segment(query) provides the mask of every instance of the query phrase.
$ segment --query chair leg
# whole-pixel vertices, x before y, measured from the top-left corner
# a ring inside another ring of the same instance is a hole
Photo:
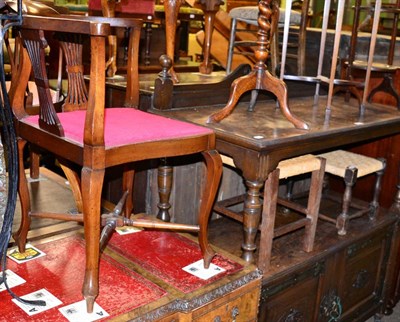
[[[208,225],[209,219],[215,199],[222,174],[222,161],[219,154],[216,150],[202,152],[206,165],[206,181],[202,193],[202,197],[198,219],[200,228],[199,235],[199,242],[204,261],[204,267],[208,268],[215,253],[208,242]]]
[[[24,168],[23,157],[23,151],[26,144],[26,140],[18,139],[19,167],[18,192],[20,201],[21,209],[21,223],[18,231],[13,234],[13,237],[17,245],[20,252],[24,252],[26,244],[27,239],[27,235],[30,227],[31,219],[29,215],[31,210],[30,199],[30,195],[29,191],[25,172]]]
[[[40,161],[40,155],[37,153],[31,150],[30,153],[30,177],[33,179],[38,179],[40,174],[39,175]]]
[[[352,189],[357,179],[358,169],[352,166],[350,166],[346,169],[344,178],[345,186],[345,191],[343,196],[342,207],[342,212],[338,217],[336,222],[336,226],[338,230],[338,235],[344,235],[347,233],[347,229],[349,218],[349,210],[351,202],[352,196]]]
[[[270,264],[274,232],[275,220],[276,215],[278,194],[279,180],[279,168],[270,173],[265,183],[264,192],[264,197],[262,215],[261,223],[260,228],[260,241],[258,262],[258,266],[264,274],[268,271]]]
[[[315,236],[318,218],[324,180],[325,166],[326,160],[321,158],[321,165],[320,169],[312,172],[311,183],[309,194],[307,209],[307,217],[309,221],[305,228],[304,247],[304,251],[309,252],[313,250]]]
[[[123,179],[122,186],[123,192],[128,191],[128,194],[125,203],[124,207],[124,211],[123,213],[126,218],[130,218],[130,217],[133,212],[133,190],[134,182],[135,170],[131,168],[127,165],[124,169],[123,174]]]
[[[370,209],[369,216],[370,220],[374,220],[377,210],[379,206],[379,195],[380,197],[382,179],[386,166],[386,160],[382,158],[378,159],[382,162],[383,166],[381,170],[376,172],[376,179],[373,196],[373,199],[370,204]]]
[[[82,188],[83,205],[84,225],[84,231],[86,247],[86,259],[85,274],[82,292],[86,302],[88,313],[92,313],[95,300],[99,292],[99,269],[100,247],[100,226],[101,204],[101,195],[104,179],[104,169],[98,169],[94,170],[87,167],[82,168]]]
[[[77,212],[83,212],[82,199],[81,182],[78,173],[65,163],[59,159],[60,165],[70,185],[71,190],[73,194],[75,202],[77,208]]]
[[[226,74],[230,74],[231,72],[233,55],[235,39],[236,30],[236,26],[237,24],[236,19],[233,18],[231,21],[231,30],[229,42],[227,59]]]

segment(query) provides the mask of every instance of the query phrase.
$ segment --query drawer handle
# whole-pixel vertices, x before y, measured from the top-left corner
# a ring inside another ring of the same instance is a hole
[[[234,306],[231,312],[232,322],[236,322],[236,317],[240,314],[239,309],[236,305],[235,308]]]
[[[342,312],[342,306],[340,297],[336,295],[336,292],[332,291],[324,297],[320,306],[320,311],[321,315],[327,318],[329,318],[328,322],[335,322],[340,320]]]

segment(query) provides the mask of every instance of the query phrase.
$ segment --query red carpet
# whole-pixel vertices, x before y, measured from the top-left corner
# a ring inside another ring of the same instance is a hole
[[[57,309],[82,300],[81,290],[84,273],[84,261],[85,251],[83,241],[77,237],[70,237],[57,241],[39,245],[36,247],[47,254],[46,256],[21,264],[8,260],[7,268],[28,281],[11,289],[20,296],[45,288],[64,303],[57,307],[30,317],[12,302],[11,297],[7,291],[0,292],[0,321],[67,321]],[[111,258],[103,254],[100,263],[100,294],[96,302],[112,317],[159,299],[166,294],[164,290],[132,271],[128,270]]]
[[[189,239],[175,233],[168,232],[152,231],[149,230],[127,235],[120,235],[114,233],[108,245],[108,247],[134,262],[139,264],[148,271],[165,281],[174,287],[185,293],[189,293],[224,276],[229,275],[242,269],[241,265],[229,259],[217,254],[213,259],[212,263],[227,270],[207,280],[203,280],[182,270],[182,268],[192,263],[202,259],[201,252],[198,245]]]

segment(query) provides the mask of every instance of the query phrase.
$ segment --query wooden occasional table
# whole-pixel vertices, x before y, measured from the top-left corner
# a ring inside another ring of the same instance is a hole
[[[326,97],[320,97],[316,104],[313,97],[291,99],[291,110],[310,125],[310,130],[295,129],[291,123],[281,114],[274,101],[258,103],[253,112],[247,111],[247,104],[239,104],[228,117],[219,123],[213,124],[206,124],[208,116],[219,110],[222,106],[207,106],[198,108],[174,109],[160,111],[153,109],[154,113],[204,125],[214,129],[217,136],[217,149],[221,153],[232,157],[237,168],[241,170],[247,188],[243,216],[235,218],[243,221],[244,241],[242,245],[243,257],[247,262],[253,262],[254,258],[253,254],[256,248],[255,239],[260,221],[262,209],[260,198],[261,190],[268,175],[274,169],[281,160],[309,153],[317,153],[331,149],[386,136],[400,133],[400,113],[394,108],[381,105],[367,105],[365,114],[360,118],[359,113],[359,108],[356,102],[345,103],[341,97],[334,97],[330,112],[326,110]]]

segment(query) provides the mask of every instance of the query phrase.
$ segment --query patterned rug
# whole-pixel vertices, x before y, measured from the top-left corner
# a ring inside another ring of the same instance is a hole
[[[60,300],[62,304],[49,310],[30,317],[14,303],[7,291],[0,292],[0,321],[67,321],[59,311],[59,308],[82,300],[81,290],[84,274],[84,260],[85,256],[84,241],[79,237],[70,237],[55,241],[35,246],[47,255],[18,265],[13,260],[8,260],[7,268],[24,279],[26,283],[13,287],[12,291],[21,296],[44,288]],[[96,301],[111,317],[118,315],[154,301],[164,296],[166,292],[158,286],[134,272],[127,269],[108,256],[103,254],[100,263],[100,294]]]
[[[199,278],[181,269],[182,268],[203,258],[198,244],[187,238],[172,232],[154,231],[147,230],[125,235],[119,235],[115,232],[108,244],[109,248],[117,252],[131,261],[140,265],[149,272],[155,275],[174,287],[185,293],[189,293],[213,282],[224,276],[232,274],[242,269],[243,266],[227,258],[218,254],[213,258],[212,263],[224,269],[225,271],[209,279],[205,280]]]

